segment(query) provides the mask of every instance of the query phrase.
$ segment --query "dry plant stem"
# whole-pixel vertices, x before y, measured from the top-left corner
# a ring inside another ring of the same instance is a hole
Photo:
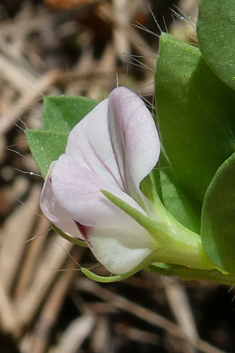
[[[138,11],[142,9],[143,11],[145,8],[148,13],[149,11],[149,10],[147,6],[147,1],[145,0],[134,0],[136,1],[128,2],[128,9],[130,14],[130,18],[133,19],[135,15]]]
[[[114,353],[112,348],[110,349],[111,344],[110,346],[111,337],[109,329],[109,324],[108,320],[98,316],[97,318],[97,322],[96,327],[93,333],[93,338],[91,342],[91,350],[92,352],[101,353]]]
[[[156,289],[156,280],[157,276],[152,276],[152,273],[148,272],[143,272],[144,276],[139,278],[140,277],[133,276],[126,279],[123,282],[127,283],[132,286],[137,288],[142,288],[154,290]],[[154,279],[151,279],[152,278]]]
[[[46,353],[50,339],[52,329],[53,329],[60,310],[65,297],[70,286],[74,278],[77,273],[77,266],[76,261],[79,262],[83,251],[84,250],[80,248],[76,248],[76,254],[74,255],[74,259],[69,258],[64,270],[59,276],[56,282],[49,295],[45,304],[42,309],[40,316],[37,322],[33,336],[33,339],[31,348],[30,353]]]
[[[110,73],[109,76],[98,76],[96,80],[93,79],[89,85],[88,89],[89,95],[90,97],[99,99],[105,97],[101,97],[101,87],[107,86],[107,85],[113,88],[116,84],[116,73],[112,69],[116,67],[115,66],[116,57],[112,46],[107,45],[102,56],[102,58],[97,64],[96,62],[96,67],[95,72],[105,72]],[[119,72],[118,75],[119,77]]]
[[[72,322],[64,333],[57,347],[56,348],[56,353],[76,353],[78,352],[80,347],[86,338],[90,335],[93,330],[96,320],[95,316],[91,313],[85,313],[84,315],[76,319]]]
[[[58,275],[58,272],[64,264],[73,245],[59,236],[54,237],[56,238],[51,239],[51,243],[47,247],[47,251],[45,255],[41,259],[41,265],[40,265],[32,283],[31,284],[26,296],[22,299],[17,301],[17,309],[21,314],[21,322],[22,326],[31,321],[35,316],[39,308],[42,303],[44,298],[48,293],[51,287],[55,281]]]
[[[33,106],[38,99],[56,82],[60,70],[53,70],[46,74],[34,84],[34,86],[29,88],[18,100],[12,108],[6,115],[1,118],[0,123],[0,137],[8,132],[17,121],[19,117],[26,113],[29,108]]]
[[[170,306],[178,323],[182,330],[188,338],[189,343],[187,342],[185,343],[184,352],[187,353],[195,353],[195,344],[198,339],[198,335],[194,319],[185,290],[179,280],[175,278],[171,278],[165,282],[164,287],[167,298]],[[194,342],[194,346],[192,346],[191,342]]]
[[[0,280],[0,326],[2,331],[7,332],[14,333],[16,337],[17,335],[18,337],[18,326],[19,318],[18,314],[15,310],[14,304],[12,300],[9,297],[9,296],[1,279]]]
[[[50,90],[52,86],[59,82],[63,83],[69,81],[73,78],[73,80],[83,80],[85,81],[90,78],[96,76],[103,76],[109,77],[113,74],[106,71],[93,73],[91,70],[87,70],[87,72],[73,71],[73,70],[69,72],[57,69],[51,71],[47,73],[23,94],[5,116],[2,116],[0,120],[0,137],[5,134],[11,129],[21,116],[25,114],[35,103],[38,100],[46,93]]]
[[[2,55],[0,55],[0,76],[6,80],[8,82],[17,90],[21,93],[25,91],[34,84],[34,83],[38,77],[33,76],[28,70],[21,68],[19,68],[19,64],[17,64],[8,58]]]
[[[131,21],[129,9],[128,4],[129,0],[113,0],[113,16],[119,24],[119,28],[114,28],[114,45],[117,55],[119,58],[129,60],[130,56],[130,42],[128,38],[126,37],[125,28]]]
[[[79,289],[90,293],[94,294],[100,298],[112,304],[116,307],[132,314],[147,322],[157,326],[165,330],[171,334],[180,338],[190,343],[197,349],[202,352],[207,353],[225,353],[225,352],[214,347],[203,340],[199,339],[195,342],[190,342],[189,339],[182,330],[177,325],[157,314],[128,300],[109,291],[103,288],[94,282],[89,281],[85,279],[81,280],[77,283]]]
[[[16,37],[20,30],[21,32],[21,37],[23,34],[25,35],[33,31],[39,31],[43,28],[49,24],[53,24],[59,16],[59,14],[53,14],[43,13],[45,14],[40,14],[36,16],[27,18],[27,21],[23,20],[20,18],[16,19],[13,21],[10,20],[0,24],[0,35],[5,36],[9,36]]]
[[[115,70],[116,66],[116,57],[112,45],[108,44],[104,50],[102,57],[98,62],[93,58],[92,53],[86,53],[80,60],[78,64],[77,68],[67,73],[67,77],[70,76],[70,79],[60,81],[68,85],[65,93],[71,95],[84,95],[84,86],[87,90],[87,97],[95,99],[103,99],[107,96],[104,97],[103,92],[105,92],[105,94],[116,86],[116,75],[117,73],[121,83],[122,82],[125,83],[126,79],[126,72],[119,69]],[[78,73],[82,73],[79,76]]]
[[[27,294],[28,288],[33,279],[35,275],[41,250],[48,236],[48,231],[50,228],[50,223],[43,215],[39,221],[39,227],[36,227],[35,231],[36,237],[31,240],[27,243],[28,249],[27,254],[23,263],[21,272],[19,275],[17,286],[15,292],[15,297],[18,301]]]
[[[142,62],[151,70],[155,70],[156,62],[156,56],[153,52],[153,51],[143,39],[137,32],[133,26],[129,24],[123,27],[113,16],[112,13],[112,8],[108,5],[110,4],[105,3],[105,4],[100,5],[97,10],[97,14],[104,20],[107,22],[112,23],[113,27],[119,30],[125,31],[125,36],[127,37],[131,44],[137,51],[142,57]]]
[[[178,5],[181,10],[189,16],[193,14],[196,14],[198,10],[199,0],[181,0]]]
[[[124,337],[127,337],[132,340],[139,342],[145,343],[158,344],[160,343],[160,337],[159,335],[148,332],[138,329],[131,327],[129,327],[125,325],[119,324],[118,326],[117,324],[116,330],[120,336],[121,333]]]
[[[0,267],[8,270],[6,271],[2,271],[1,274],[2,278],[2,282],[8,294],[9,295],[15,283],[17,273],[18,273],[25,249],[25,243],[30,237],[30,233],[32,229],[33,225],[35,221],[35,217],[39,217],[37,213],[39,208],[38,203],[38,197],[40,193],[40,186],[34,186],[31,192],[27,203],[23,205],[19,206],[12,216],[5,222],[3,229],[4,236],[2,242],[0,250]]]
[[[171,27],[170,33],[178,38],[183,41],[197,43],[197,37],[195,29],[195,25],[197,20],[198,8],[199,4],[199,0],[181,0],[178,5],[178,8],[174,9],[174,11],[184,18],[184,21],[180,18],[176,18],[174,22]]]

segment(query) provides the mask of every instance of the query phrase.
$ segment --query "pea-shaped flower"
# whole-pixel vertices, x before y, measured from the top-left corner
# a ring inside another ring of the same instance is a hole
[[[96,257],[111,273],[121,275],[134,272],[154,262],[162,262],[182,265],[194,268],[211,268],[211,264],[203,251],[199,235],[190,231],[177,222],[167,211],[158,199],[152,197],[154,204],[140,191],[140,183],[151,171],[158,161],[160,150],[160,144],[158,134],[152,116],[141,99],[127,88],[121,87],[113,90],[108,99],[103,100],[80,122],[73,129],[69,135],[65,152],[59,159],[51,164],[41,195],[41,209],[54,225],[68,235],[77,238],[83,239]],[[152,196],[152,190],[147,190],[147,194]]]
[[[158,161],[160,149],[160,144],[157,131],[151,115],[141,99],[131,91],[123,86],[113,90],[108,99],[104,100],[99,104],[70,132],[65,153],[57,161],[52,163],[45,182],[41,196],[41,208],[50,221],[63,231],[72,236],[84,239],[98,260],[112,273],[121,274],[128,272],[137,266],[154,251],[156,245],[151,235],[132,218],[103,195],[102,190],[109,192],[143,214],[153,216],[153,206],[140,190],[140,183],[150,172]]]

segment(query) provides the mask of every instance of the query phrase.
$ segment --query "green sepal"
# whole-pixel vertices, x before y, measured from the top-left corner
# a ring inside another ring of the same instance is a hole
[[[121,275],[120,275],[100,276],[85,268],[81,268],[82,273],[88,277],[88,278],[97,282],[106,283],[111,283],[120,281],[125,279],[131,276],[137,272],[139,270],[129,272],[125,274]]]
[[[102,194],[114,204],[135,220],[152,235],[156,233],[156,229],[155,222],[146,216],[141,213],[141,212],[129,205],[119,198],[115,196],[109,192],[104,190],[101,190]]]
[[[72,237],[65,233],[60,229],[53,224],[52,223],[51,227],[55,232],[68,241],[76,245],[78,245],[84,247],[88,247],[87,243],[83,240],[76,238]]]
[[[202,269],[212,269],[216,267],[210,260],[205,253],[202,247],[201,240],[199,235],[182,226],[164,207],[159,199],[154,205],[156,212],[156,221],[144,215],[136,209],[129,205],[119,198],[107,191],[101,189],[101,191],[105,197],[131,217],[151,235],[153,239],[153,252],[150,258],[151,262],[160,261],[158,262],[168,263]]]

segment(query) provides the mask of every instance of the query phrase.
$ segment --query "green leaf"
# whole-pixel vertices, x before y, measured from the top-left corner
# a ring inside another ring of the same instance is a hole
[[[200,231],[200,223],[201,203],[197,202],[189,197],[184,192],[177,183],[174,176],[169,162],[162,148],[160,159],[158,163],[159,171],[159,181],[161,189],[161,198],[163,203],[168,211],[184,226],[194,232],[199,233]]]
[[[60,155],[64,153],[66,146],[68,135],[67,133],[60,133],[49,131],[26,130],[26,134],[29,146],[33,157],[41,173],[43,178],[45,179],[51,163],[59,158]]]
[[[100,101],[89,99],[84,97],[78,96],[44,96],[43,121],[43,130],[48,130],[60,132],[70,132],[74,126],[88,114]]]
[[[208,0],[202,0],[199,9],[199,15],[197,25],[198,40],[200,49],[205,60],[218,77],[229,86],[235,90],[235,43],[234,39],[235,27],[235,0],[218,0],[214,1]]]
[[[216,269],[210,270],[200,270],[196,269],[188,268],[184,266],[179,266],[166,264],[156,263],[151,264],[146,269],[152,272],[160,274],[166,276],[176,276],[180,278],[185,281],[192,280],[201,280],[208,281],[214,283],[220,283],[235,286],[235,276],[232,274],[226,274]]]
[[[46,177],[50,164],[54,161],[58,159],[60,155],[64,153],[66,146],[69,133],[76,124],[80,121],[98,104],[98,100],[93,100],[78,96],[73,97],[69,96],[59,96],[55,97],[48,96],[44,97],[43,122],[43,126],[42,130],[26,130],[26,135],[31,152],[35,161],[44,179]]]
[[[218,267],[225,271],[235,274],[235,258],[234,254],[235,248],[235,152],[226,160],[218,170],[213,179],[206,192],[202,210],[201,234],[203,247],[210,258]]]
[[[187,44],[167,34],[162,34],[160,41],[160,52],[157,64],[156,77],[157,121],[163,147],[169,159],[175,180],[186,194],[195,199],[202,202],[206,190],[213,176],[218,168],[235,150],[235,142],[233,137],[235,130],[234,112],[235,108],[235,92],[221,82],[204,61],[200,52],[197,48]]]
[[[151,272],[166,276],[172,277],[177,275],[177,271],[182,268],[186,268],[184,266],[174,265],[170,264],[160,263],[155,262],[150,265],[145,269]]]

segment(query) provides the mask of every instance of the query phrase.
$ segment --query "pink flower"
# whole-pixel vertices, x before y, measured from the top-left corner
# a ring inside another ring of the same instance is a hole
[[[65,154],[61,155],[59,159],[51,164],[41,195],[41,208],[50,221],[63,231],[71,236],[84,239],[98,260],[111,272],[115,274],[124,274],[136,268],[150,256],[156,248],[156,242],[148,232],[135,220],[105,197],[101,190],[108,191],[146,216],[153,217],[153,206],[140,190],[140,183],[150,172],[158,161],[160,150],[160,144],[158,134],[152,116],[140,98],[124,86],[113,90],[109,97],[100,103],[80,122],[76,125],[69,135]]]

